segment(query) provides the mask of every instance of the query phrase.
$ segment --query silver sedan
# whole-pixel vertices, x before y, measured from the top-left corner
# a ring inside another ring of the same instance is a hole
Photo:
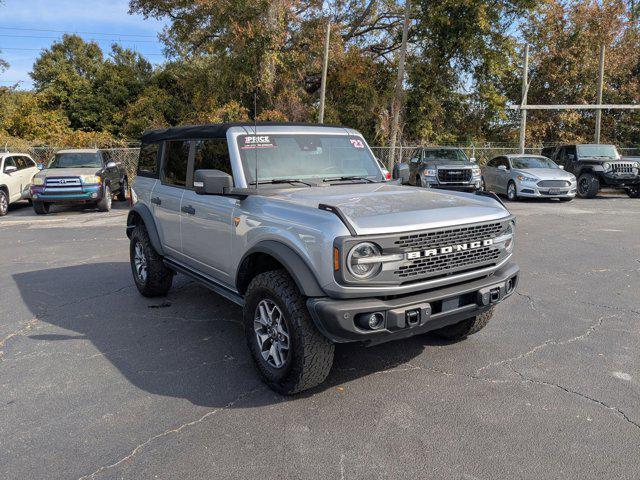
[[[540,198],[557,198],[563,201],[571,201],[575,196],[577,191],[576,178],[573,174],[564,171],[563,167],[559,166],[547,157],[535,155],[514,155],[495,156],[482,169],[482,177],[484,188],[497,193],[506,194],[509,199],[514,201],[521,197]]]

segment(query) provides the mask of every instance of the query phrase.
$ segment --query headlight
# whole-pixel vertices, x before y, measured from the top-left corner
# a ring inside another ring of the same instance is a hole
[[[473,166],[472,168],[472,172],[473,176],[479,176],[481,175],[481,171],[479,167],[477,166]]]
[[[100,184],[101,182],[101,177],[96,175],[81,175],[80,178],[83,184]]]
[[[538,179],[536,178],[520,175],[518,175],[517,178],[519,181],[524,182],[529,182],[534,183],[538,181]]]
[[[612,168],[611,167],[610,163],[606,162],[602,164],[604,171],[608,171]]]
[[[435,169],[426,169],[422,171],[425,176],[435,177],[437,174],[437,170]]]
[[[639,169],[640,169],[640,162],[636,162],[633,164],[634,168]]]
[[[515,222],[511,221],[508,226],[506,230],[498,237],[494,239],[494,244],[500,244],[500,243],[504,244],[504,247],[507,252],[511,252],[513,250],[515,231]]]
[[[46,180],[42,177],[34,177],[32,181],[32,184],[35,185],[44,185],[44,180]]]
[[[370,242],[363,242],[354,246],[350,251],[347,257],[347,267],[350,273],[355,277],[359,279],[364,279],[372,277],[380,272],[382,264],[376,257],[380,257],[381,252],[378,246]]]

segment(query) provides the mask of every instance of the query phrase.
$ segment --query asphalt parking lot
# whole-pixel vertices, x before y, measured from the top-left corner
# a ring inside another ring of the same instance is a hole
[[[333,370],[324,386],[299,396],[284,399],[261,384],[245,346],[239,308],[179,275],[167,299],[145,299],[138,294],[131,279],[125,231],[126,206],[118,204],[110,214],[62,208],[47,217],[36,217],[28,206],[16,206],[0,222],[0,478],[176,478],[347,479],[458,478],[463,479],[640,478],[640,200],[610,194],[592,200],[576,200],[568,204],[530,201],[508,205],[518,220],[516,255],[522,271],[517,293],[498,309],[487,329],[461,343],[446,343],[427,335],[374,347],[338,346]]]

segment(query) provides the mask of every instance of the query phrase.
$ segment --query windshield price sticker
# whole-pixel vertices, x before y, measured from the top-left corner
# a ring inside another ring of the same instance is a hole
[[[247,135],[242,137],[241,138],[241,149],[273,148],[276,147],[276,142],[268,135]]]
[[[364,143],[362,140],[355,138],[351,138],[350,141],[353,147],[359,149],[363,149],[365,148]]]

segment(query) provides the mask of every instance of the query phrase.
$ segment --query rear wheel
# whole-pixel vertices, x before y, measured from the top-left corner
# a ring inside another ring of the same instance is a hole
[[[449,340],[460,340],[465,338],[468,336],[476,333],[486,326],[493,314],[493,307],[487,311],[483,313],[457,323],[433,331],[432,333],[442,338]]]
[[[631,187],[626,190],[627,194],[630,198],[640,198],[640,186],[633,186],[635,187]]]
[[[264,382],[272,389],[282,394],[291,395],[316,386],[323,382],[327,376],[333,363],[334,345],[317,330],[308,312],[304,298],[289,275],[282,270],[266,272],[258,275],[252,280],[246,292],[243,316],[247,343],[257,368]]]
[[[103,212],[107,212],[111,210],[112,204],[112,193],[110,187],[106,184],[103,189],[103,196],[97,203],[97,207],[99,211]]]
[[[171,287],[174,272],[164,264],[162,256],[158,254],[151,244],[146,228],[142,225],[137,225],[132,232],[130,242],[130,260],[132,272],[136,286],[142,295],[148,297],[165,296]]]
[[[515,183],[513,181],[509,181],[507,189],[507,196],[510,201],[517,201],[518,199],[517,191]]]
[[[8,212],[8,207],[9,203],[7,194],[4,190],[0,190],[0,216],[5,216]]]
[[[33,201],[33,207],[36,214],[40,215],[44,215],[49,213],[50,209],[50,204],[44,202],[38,201]]]
[[[577,193],[580,198],[594,198],[597,194],[600,187],[598,178],[594,175],[590,173],[583,173],[578,177]]]

